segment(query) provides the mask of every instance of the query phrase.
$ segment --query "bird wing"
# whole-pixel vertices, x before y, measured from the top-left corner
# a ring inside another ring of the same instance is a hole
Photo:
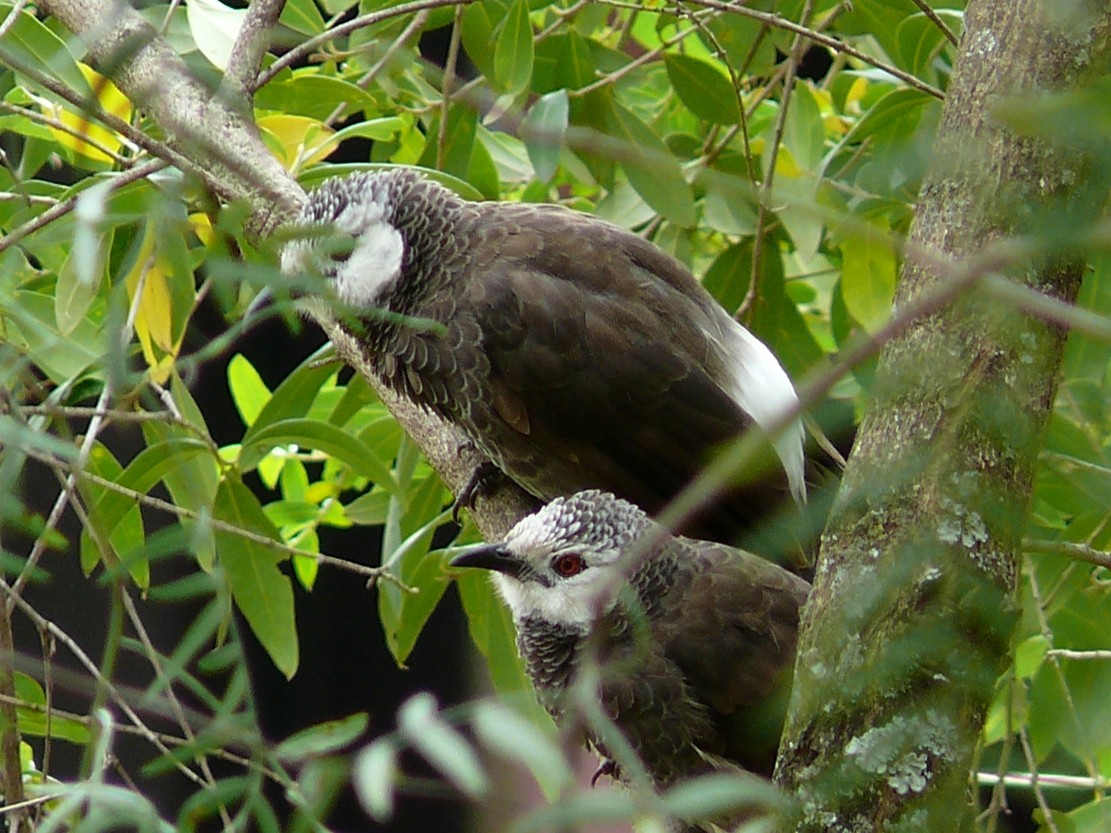
[[[709,542],[678,538],[670,546],[679,548],[673,560],[677,567],[666,598],[655,603],[664,606],[681,603],[681,616],[669,627],[672,617],[658,616],[655,637],[664,643],[667,655],[681,670],[697,697],[708,705],[718,717],[726,743],[725,755],[753,771],[763,771],[773,763],[792,680],[800,610],[810,592],[809,584],[792,573],[749,553]]]
[[[735,436],[752,422],[719,382],[727,374],[719,324],[706,307],[714,302],[678,263],[635,235],[572,212],[523,206],[498,206],[503,210],[491,215],[498,237],[488,262],[475,264],[482,276],[468,287],[468,305],[477,317],[489,363],[493,404],[503,420],[517,430],[540,455],[574,469],[579,482],[560,484],[558,491],[594,486],[612,490],[654,512],[701,470],[715,446]],[[768,471],[779,467],[769,458]]]

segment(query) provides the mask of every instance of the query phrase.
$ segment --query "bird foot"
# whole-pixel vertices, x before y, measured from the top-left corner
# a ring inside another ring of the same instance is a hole
[[[492,462],[484,461],[475,468],[467,482],[458,494],[452,509],[452,518],[454,522],[459,523],[459,513],[464,508],[469,509],[473,508],[475,499],[481,495],[487,495],[493,490],[499,480],[505,476],[501,470]]]
[[[593,774],[591,779],[590,786],[595,787],[598,779],[603,776],[607,776],[615,780],[619,780],[620,774],[620,770],[618,764],[614,761],[610,759],[605,759]]]

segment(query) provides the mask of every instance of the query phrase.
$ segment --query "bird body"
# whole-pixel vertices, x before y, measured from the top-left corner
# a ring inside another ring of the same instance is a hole
[[[766,427],[798,401],[790,380],[768,348],[728,316],[685,267],[641,237],[596,218],[556,206],[469,202],[409,169],[362,173],[326,182],[309,197],[300,221],[307,225],[326,225],[349,240],[344,251],[327,253],[317,240],[301,239],[287,244],[281,264],[286,273],[318,269],[354,316],[337,319],[363,346],[374,372],[403,395],[460,427],[494,466],[543,501],[591,487],[612,491],[655,513],[700,471],[715,449],[755,423]],[[800,503],[805,497],[802,425],[795,423],[773,439],[775,453],[751,479],[776,478],[774,505],[789,490]],[[752,525],[770,503],[759,487],[738,493],[707,515],[706,533],[723,540]],[[414,326],[413,319],[437,322],[441,327]]]
[[[799,612],[810,590],[806,581],[754,555],[719,544],[663,534],[634,564],[623,564],[620,557],[659,528],[638,508],[606,492],[588,491],[553,501],[517,524],[502,543],[471,550],[453,559],[454,565],[489,569],[514,618],[519,649],[540,701],[560,724],[575,712],[569,694],[590,655],[599,661],[601,705],[637,752],[657,789],[717,769],[739,767],[758,774],[771,775],[791,682]],[[591,732],[587,736],[605,759],[612,757],[603,739]]]

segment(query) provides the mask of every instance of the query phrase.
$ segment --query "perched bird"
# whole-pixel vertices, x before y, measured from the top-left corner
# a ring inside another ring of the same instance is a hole
[[[739,767],[758,774],[771,775],[792,678],[799,612],[811,589],[803,579],[752,554],[715,543],[665,535],[633,564],[619,564],[620,557],[647,535],[661,530],[637,507],[608,493],[592,490],[555,500],[517,524],[502,543],[477,547],[453,558],[452,566],[491,569],[498,590],[510,608],[517,631],[517,644],[541,703],[560,724],[576,717],[567,697],[592,644],[601,673],[600,696],[603,709],[635,748],[657,789],[709,771]],[[597,736],[587,737],[607,763],[599,771],[613,771],[610,753]]]
[[[321,232],[288,242],[282,257],[283,272],[321,274],[346,310],[337,322],[362,345],[376,374],[399,393],[460,427],[493,466],[543,502],[590,487],[612,491],[654,514],[698,473],[718,447],[754,424],[766,426],[798,401],[792,383],[769,349],[725,312],[682,264],[640,237],[594,217],[551,205],[468,202],[411,169],[396,168],[330,179],[310,195],[299,222]],[[735,491],[717,503],[688,531],[730,542],[780,504],[805,501],[803,430],[798,421],[776,436],[764,462],[753,465]]]

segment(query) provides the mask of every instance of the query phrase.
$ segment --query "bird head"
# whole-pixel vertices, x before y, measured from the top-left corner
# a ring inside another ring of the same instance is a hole
[[[286,245],[281,256],[281,270],[287,274],[306,273],[324,278],[339,300],[353,309],[381,306],[402,276],[406,258],[406,242],[394,219],[398,203],[420,178],[416,173],[402,169],[383,172],[365,171],[328,180],[312,192],[303,207],[297,223],[307,232]]]
[[[552,501],[536,513],[521,520],[508,534],[503,542],[477,547],[455,557],[451,563],[455,566],[483,568],[494,572],[496,584],[517,622],[532,617],[586,633],[600,612],[612,608],[620,582],[615,579],[618,557],[650,527],[651,521],[639,508],[608,493],[592,490]]]

